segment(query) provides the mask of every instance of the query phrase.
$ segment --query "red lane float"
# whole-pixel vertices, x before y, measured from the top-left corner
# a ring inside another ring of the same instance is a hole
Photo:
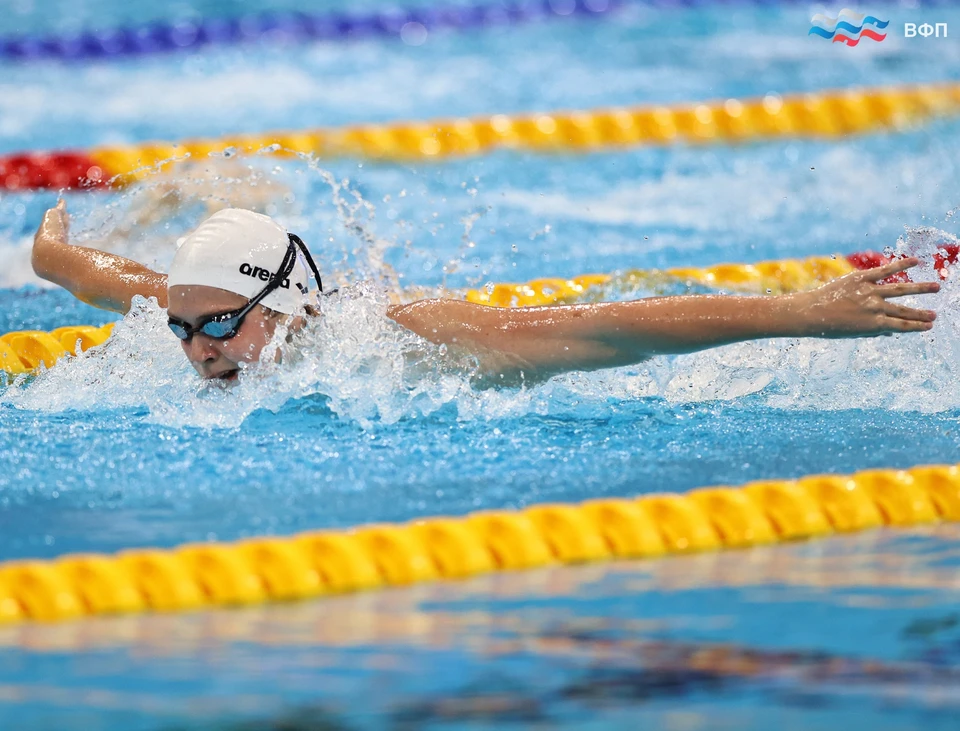
[[[77,152],[64,152],[62,153],[31,153],[0,157],[0,189],[12,191],[38,189],[67,189],[99,187],[112,175],[109,171],[104,171],[88,154]]]
[[[948,267],[955,266],[960,258],[960,245],[956,244],[941,243],[933,257],[934,267],[941,279],[946,279],[948,275]],[[865,270],[885,265],[895,258],[902,258],[902,255],[890,256],[875,251],[863,251],[846,256],[847,261],[857,270]],[[884,282],[901,282],[910,281],[908,272],[900,272],[885,279]]]

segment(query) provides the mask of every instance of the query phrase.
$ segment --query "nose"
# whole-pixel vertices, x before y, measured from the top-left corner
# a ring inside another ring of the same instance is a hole
[[[219,352],[216,348],[216,344],[213,339],[199,333],[194,335],[187,341],[182,342],[183,347],[189,360],[198,365],[206,363],[211,363],[218,358]]]

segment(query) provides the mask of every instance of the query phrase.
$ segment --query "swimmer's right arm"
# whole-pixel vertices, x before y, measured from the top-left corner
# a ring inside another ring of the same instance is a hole
[[[70,245],[68,241],[69,220],[64,201],[60,200],[57,206],[47,211],[35,236],[32,254],[32,266],[38,276],[65,288],[80,300],[99,308],[124,314],[129,311],[133,296],[156,297],[160,307],[167,307],[166,275],[158,273],[134,261],[99,250]]]

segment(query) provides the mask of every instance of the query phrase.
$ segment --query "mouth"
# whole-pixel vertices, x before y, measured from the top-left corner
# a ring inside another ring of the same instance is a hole
[[[228,382],[235,381],[239,376],[239,369],[231,369],[208,377],[212,380],[218,380]]]

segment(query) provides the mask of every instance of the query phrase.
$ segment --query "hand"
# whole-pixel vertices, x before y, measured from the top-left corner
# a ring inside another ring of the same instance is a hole
[[[51,259],[56,256],[56,250],[60,247],[68,245],[69,227],[69,218],[64,200],[60,199],[55,207],[47,210],[34,238],[34,246],[32,252],[32,263],[34,270],[38,276],[44,277]]]
[[[65,245],[68,241],[69,227],[69,218],[64,200],[60,199],[55,207],[47,210],[35,236],[35,246],[41,238],[48,241],[54,241]]]
[[[799,328],[808,336],[836,338],[883,335],[898,332],[916,332],[930,330],[936,317],[935,311],[918,309],[892,303],[889,299],[903,296],[936,293],[941,288],[938,282],[878,284],[881,280],[920,264],[918,258],[910,257],[893,261],[883,266],[846,275],[815,290],[789,296],[793,300],[791,314],[803,318]]]

